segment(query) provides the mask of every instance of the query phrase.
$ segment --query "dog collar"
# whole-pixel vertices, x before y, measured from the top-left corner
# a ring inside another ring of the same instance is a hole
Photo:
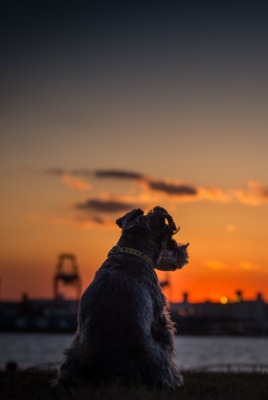
[[[131,254],[136,256],[140,258],[153,265],[153,260],[149,257],[143,253],[135,249],[127,247],[121,247],[118,245],[116,245],[109,251],[108,256],[112,255],[110,254],[122,253]]]

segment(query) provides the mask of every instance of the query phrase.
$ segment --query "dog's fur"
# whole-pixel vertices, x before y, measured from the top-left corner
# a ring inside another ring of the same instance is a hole
[[[56,380],[57,384],[75,391],[87,385],[117,383],[127,385],[141,384],[149,388],[169,389],[174,390],[183,383],[174,363],[174,348],[173,343],[174,327],[169,315],[166,300],[161,290],[154,268],[167,271],[174,271],[187,263],[188,258],[187,245],[179,245],[171,238],[178,230],[171,216],[162,207],[156,207],[146,215],[139,209],[134,209],[116,221],[117,225],[122,229],[122,234],[118,242],[119,246],[131,247],[142,252],[153,260],[154,265],[132,254],[118,253],[111,253],[97,272],[93,281],[84,292],[80,301],[78,317],[78,330],[71,346],[65,352],[65,359],[60,369]]]

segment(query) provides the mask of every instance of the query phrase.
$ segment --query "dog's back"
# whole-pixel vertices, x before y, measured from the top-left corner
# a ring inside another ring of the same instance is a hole
[[[92,384],[116,382],[131,385],[139,383],[149,387],[174,389],[181,384],[179,375],[174,365],[174,354],[173,341],[174,329],[167,309],[166,302],[159,285],[157,276],[154,271],[152,263],[167,266],[166,260],[161,264],[160,252],[168,256],[168,264],[175,263],[179,265],[177,253],[181,254],[181,249],[171,237],[171,233],[167,228],[163,219],[161,242],[154,230],[148,223],[146,217],[138,218],[141,214],[140,210],[134,210],[126,215],[127,223],[120,218],[118,225],[125,224],[122,235],[118,243],[116,252],[110,252],[108,258],[97,272],[93,281],[85,291],[80,302],[78,320],[78,330],[71,347],[65,351],[65,359],[60,369],[57,381],[67,388],[68,384],[73,388]],[[125,253],[132,250],[122,245],[134,243],[136,248],[141,247],[138,251],[133,251],[138,257]],[[141,253],[142,245],[146,249],[147,255]],[[166,240],[165,248],[158,245]],[[155,214],[160,213],[163,209],[159,208]],[[172,231],[176,228],[173,222]],[[149,214],[149,218],[157,218]]]
[[[160,308],[164,307],[162,295],[160,291],[156,276],[153,270],[149,269],[145,272],[143,263],[138,260],[134,268],[132,264],[130,269],[118,263],[112,266],[106,261],[97,273],[94,280],[84,293],[80,301],[78,322],[79,327],[75,343],[77,362],[76,370],[80,370],[77,385],[84,375],[87,384],[103,382],[107,383],[117,381],[125,384],[142,383],[147,383],[154,378],[149,376],[153,366],[149,363],[153,358],[151,352],[155,352],[155,343],[150,343],[153,323],[155,319],[154,314],[159,314]],[[65,355],[73,357],[73,345]],[[154,304],[159,306],[159,310],[156,310]],[[66,364],[67,370],[69,369],[69,363]],[[76,374],[71,379],[77,379]]]

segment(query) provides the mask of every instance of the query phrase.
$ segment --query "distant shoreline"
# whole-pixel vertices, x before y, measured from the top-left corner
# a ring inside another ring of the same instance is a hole
[[[251,301],[245,300],[241,297],[234,303],[227,302],[226,304],[209,302],[199,303],[190,303],[186,292],[182,302],[178,303],[170,303],[170,312],[171,318],[177,328],[177,334],[181,336],[228,336],[251,337],[268,337],[268,305],[259,294],[256,299]],[[19,302],[0,301],[0,332],[29,333],[66,333],[73,334],[77,328],[77,323],[78,301],[60,299],[56,300],[50,299],[30,299],[26,296]]]

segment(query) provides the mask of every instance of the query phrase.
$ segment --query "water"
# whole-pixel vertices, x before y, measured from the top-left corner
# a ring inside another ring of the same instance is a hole
[[[177,364],[179,368],[185,370],[213,364],[237,364],[246,365],[250,364],[257,365],[268,365],[268,338],[238,337],[177,337],[175,340],[175,344],[177,359]]]
[[[21,368],[36,366],[42,364],[58,362],[63,358],[63,351],[71,342],[73,335],[65,334],[23,334],[11,333],[9,334],[0,334],[0,368],[3,368],[6,362],[11,360],[16,361]]]
[[[176,360],[178,367],[183,370],[190,369],[200,366],[214,364],[264,364],[268,365],[268,338],[215,337],[191,337],[184,336],[175,338]],[[6,362],[11,360],[16,361],[21,368],[36,366],[40,366],[47,363],[59,363],[62,359],[63,355],[63,351],[72,341],[73,335],[65,334],[16,334],[0,334],[0,368],[4,368]]]

